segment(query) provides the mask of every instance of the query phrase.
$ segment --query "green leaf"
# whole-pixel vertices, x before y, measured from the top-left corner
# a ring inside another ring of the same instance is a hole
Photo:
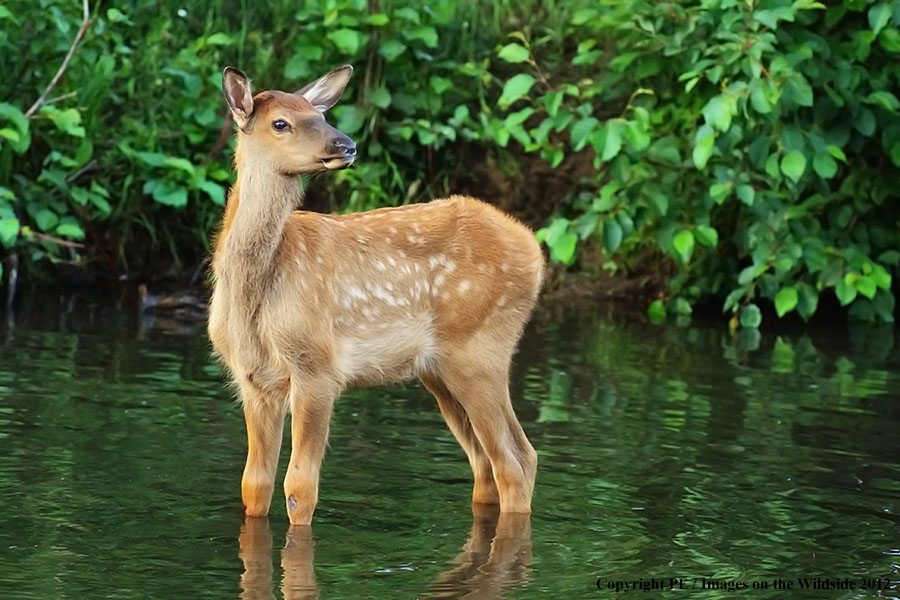
[[[823,179],[831,179],[837,172],[838,166],[836,160],[829,154],[818,154],[814,157],[813,164],[814,169]]]
[[[225,204],[225,187],[215,182],[205,179],[198,184],[199,189],[207,193],[207,194],[215,204],[221,206]]]
[[[404,37],[409,40],[421,40],[427,46],[431,48],[436,48],[438,44],[438,35],[436,29],[431,26],[418,26],[403,30]]]
[[[340,28],[327,33],[326,36],[337,48],[342,53],[348,55],[356,55],[362,42],[362,36],[356,30],[345,28]]]
[[[731,109],[733,102],[730,98],[725,96],[723,93],[710,99],[703,110],[704,117],[707,123],[719,130],[723,132],[729,129],[732,119],[733,114]]]
[[[603,127],[595,130],[591,136],[590,141],[600,161],[606,162],[612,159],[618,154],[621,149],[622,143],[622,133],[623,123],[619,120],[611,119],[605,123]]]
[[[576,234],[566,231],[559,236],[556,241],[550,249],[551,259],[557,262],[567,265],[571,265],[574,261],[578,239]]]
[[[394,17],[408,21],[415,24],[419,24],[421,22],[419,14],[415,9],[405,6],[396,9],[393,13]]]
[[[515,43],[511,43],[502,47],[498,53],[498,57],[510,63],[520,63],[528,60],[530,56],[528,50],[520,44]]]
[[[761,310],[755,304],[751,303],[743,308],[740,314],[740,323],[742,327],[750,329],[758,328],[762,320]]]
[[[891,3],[882,1],[877,3],[870,8],[868,12],[868,20],[870,28],[876,35],[886,26],[891,17],[892,11]]]
[[[889,52],[896,53],[900,52],[900,31],[894,28],[885,28],[881,33],[878,38],[880,45]]]
[[[840,279],[835,287],[835,293],[841,305],[845,306],[853,302],[857,295],[857,288],[845,277]]]
[[[14,140],[7,138],[13,150],[18,154],[22,154],[29,148],[31,141],[30,126],[30,122],[21,110],[16,106],[5,102],[0,102],[0,117],[9,121],[15,128],[18,139]],[[10,128],[3,128],[5,130]]]
[[[516,101],[528,94],[535,82],[535,78],[529,74],[520,73],[510,78],[505,84],[500,98],[498,101],[498,106],[503,109],[507,108]]]
[[[878,90],[861,99],[864,102],[877,105],[891,112],[896,112],[899,107],[900,109],[900,102],[894,94],[885,90]]]
[[[45,208],[38,211],[35,216],[35,222],[40,230],[46,232],[51,231],[59,224],[59,219],[56,213],[48,209]]]
[[[363,108],[354,104],[348,104],[339,107],[334,110],[338,130],[346,134],[352,135],[363,127],[367,114]]]
[[[695,167],[699,170],[703,170],[712,154],[714,149],[715,135],[713,134],[709,134],[700,140],[695,147],[693,151],[692,156]]]
[[[862,134],[867,137],[871,137],[875,133],[876,127],[876,119],[874,114],[868,107],[862,107],[854,120],[853,118],[853,126]]]
[[[590,135],[599,123],[598,119],[591,117],[587,117],[576,122],[571,128],[570,133],[572,141],[573,150],[580,151],[586,144]]]
[[[370,25],[377,26],[386,26],[389,22],[389,15],[382,13],[370,14],[367,20]]]
[[[772,105],[766,93],[761,87],[757,86],[751,94],[750,99],[751,105],[758,113],[763,114],[771,113],[772,109]]]
[[[216,32],[207,37],[203,40],[203,44],[207,46],[227,46],[232,44],[232,39],[228,34],[221,32]]]
[[[603,241],[607,254],[611,254],[616,251],[620,245],[623,238],[623,230],[618,221],[614,218],[609,218],[604,221],[603,228]]]
[[[2,128],[0,131],[0,138],[4,138],[9,140],[10,142],[15,143],[20,141],[21,137],[18,131],[11,128]]]
[[[742,184],[737,187],[737,193],[738,197],[742,202],[748,206],[752,206],[754,202],[755,194],[754,188],[750,185],[746,184]]]
[[[378,51],[385,59],[388,62],[392,62],[398,57],[406,52],[406,46],[398,40],[390,39],[379,44]]]
[[[572,25],[582,25],[597,17],[599,13],[596,9],[590,8],[577,10],[573,13],[572,20]]]
[[[857,291],[868,299],[873,299],[877,291],[877,287],[874,280],[870,276],[863,275],[857,279],[854,283]]]
[[[784,97],[792,101],[798,105],[809,107],[813,106],[814,98],[813,90],[810,84],[803,76],[799,74],[788,80],[784,87]]]
[[[827,148],[828,152],[834,157],[846,163],[847,159],[845,154],[842,149],[837,146],[833,145],[829,145]]]
[[[682,230],[674,236],[672,243],[674,249],[676,253],[676,258],[683,264],[687,264],[690,260],[693,251],[695,238],[693,233],[689,230]]]
[[[150,166],[157,167],[164,166],[166,162],[166,157],[164,154],[156,152],[138,152],[134,155],[142,162]]]
[[[38,111],[42,114],[47,115],[57,128],[65,133],[74,137],[85,137],[85,129],[81,125],[81,114],[74,108],[59,110],[51,106],[44,106]]]
[[[819,294],[815,287],[805,283],[800,283],[798,291],[799,295],[797,307],[797,311],[804,320],[808,320],[816,312],[817,308]]]
[[[555,117],[557,114],[563,100],[564,92],[560,91],[548,92],[543,98],[543,101],[547,109],[547,112],[550,117]]]
[[[888,250],[879,255],[878,260],[880,262],[895,266],[900,265],[900,251],[892,250]]]
[[[633,149],[638,152],[645,150],[650,144],[650,137],[643,125],[642,125],[636,121],[630,121],[626,123],[624,132],[625,138]]]
[[[801,152],[794,150],[785,155],[781,161],[781,171],[795,183],[797,183],[805,171],[807,161],[805,157]]]
[[[664,303],[660,300],[654,300],[647,309],[648,318],[652,324],[659,325],[665,321],[666,313],[666,308]]]
[[[655,160],[674,165],[681,165],[682,161],[682,157],[679,148],[679,140],[674,136],[665,136],[655,141],[648,149],[648,155]]]
[[[688,316],[692,314],[692,307],[689,301],[684,298],[679,297],[673,299],[670,303],[668,309],[670,313],[677,315]]]
[[[164,205],[180,208],[187,204],[187,190],[183,187],[168,180],[158,179],[151,179],[146,182],[143,187],[144,193],[151,194],[155,201]]]
[[[73,221],[66,221],[59,225],[56,230],[56,234],[62,237],[80,240],[84,239],[85,235],[84,231],[78,223]]]
[[[19,234],[20,226],[18,219],[14,217],[8,217],[0,219],[0,243],[6,248],[12,248]]]
[[[890,291],[892,277],[882,265],[876,264],[870,276],[876,285],[878,287],[886,291]]]
[[[369,100],[378,108],[384,109],[391,105],[391,94],[383,84],[369,96]]]
[[[718,232],[713,227],[706,225],[698,225],[694,231],[694,236],[698,242],[706,246],[712,247],[716,247],[718,243]]]
[[[796,288],[792,286],[788,286],[781,289],[775,297],[774,301],[777,315],[780,318],[795,308],[798,303],[798,293]]]

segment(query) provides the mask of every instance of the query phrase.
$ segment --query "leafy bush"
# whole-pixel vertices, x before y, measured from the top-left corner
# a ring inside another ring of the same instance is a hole
[[[536,127],[516,135],[527,151],[538,151],[556,166],[568,152],[592,152],[595,171],[583,179],[580,191],[538,236],[549,245],[552,259],[568,265],[577,260],[577,247],[601,242],[612,271],[650,262],[668,280],[664,297],[651,305],[650,318],[659,319],[669,313],[690,313],[694,301],[710,296],[724,298],[724,308],[745,326],[758,327],[762,315],[755,302],[760,298],[772,300],[779,317],[796,310],[805,320],[815,314],[822,293],[833,293],[855,318],[893,322],[894,306],[890,269],[900,261],[896,200],[900,161],[900,105],[894,93],[900,72],[900,2],[848,0],[828,8],[812,0],[707,0],[681,3],[627,0],[586,8],[574,13],[566,39],[582,40],[560,60],[558,44],[528,43],[528,36],[500,50],[500,59],[529,65],[504,88],[507,102],[531,93],[508,117],[517,120],[525,111]]]
[[[24,109],[41,93],[71,42],[82,18],[74,0],[40,0],[0,7],[0,45],[11,73],[0,85],[0,243],[39,265],[43,260],[104,261],[114,270],[196,261],[205,252],[231,177],[226,146],[230,133],[219,91],[221,67],[234,63],[266,87],[293,89],[338,63],[354,64],[357,79],[332,117],[362,148],[358,166],[319,183],[317,191],[338,209],[359,210],[425,199],[452,191],[454,176],[471,170],[471,155],[498,165],[542,163],[575,177],[571,185],[535,208],[549,223],[537,232],[558,264],[590,270],[599,252],[603,270],[616,275],[650,274],[662,292],[650,308],[651,319],[690,312],[699,299],[719,297],[736,325],[759,326],[761,301],[773,301],[777,313],[812,317],[823,294],[833,294],[857,318],[892,321],[894,310],[891,271],[900,261],[894,187],[900,174],[900,104],[894,94],[900,67],[900,0],[845,0],[827,7],[813,0],[585,0],[479,3],[463,0],[368,3],[364,0],[275,1],[231,12],[227,3],[187,1],[174,13],[136,2],[97,14],[51,100],[28,119]],[[88,244],[84,255],[70,241]]]

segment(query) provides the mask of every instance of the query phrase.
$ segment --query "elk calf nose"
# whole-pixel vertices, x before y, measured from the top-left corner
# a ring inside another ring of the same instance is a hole
[[[346,156],[353,156],[357,154],[356,145],[349,137],[343,136],[345,137],[335,138],[332,142],[337,152]]]

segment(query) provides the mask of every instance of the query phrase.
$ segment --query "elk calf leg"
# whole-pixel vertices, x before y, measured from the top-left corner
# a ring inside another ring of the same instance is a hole
[[[524,433],[514,413],[509,396],[505,374],[492,377],[467,378],[458,376],[446,379],[449,387],[465,409],[473,430],[490,461],[502,512],[530,513],[532,496],[537,466],[537,455]]]
[[[282,441],[285,412],[285,401],[268,398],[258,390],[249,386],[242,386],[241,391],[248,438],[248,453],[241,484],[243,502],[245,514],[249,516],[267,516],[274,488],[275,473]]]
[[[339,392],[328,384],[319,385],[311,384],[296,384],[292,382],[291,395],[291,424],[292,446],[291,458],[284,482],[284,488],[287,510],[291,525],[310,525],[317,502],[319,473],[327,441],[329,425],[334,401]]]
[[[450,392],[440,378],[432,374],[424,374],[420,379],[424,386],[435,396],[442,414],[449,428],[467,455],[474,477],[474,483],[472,499],[473,504],[499,504],[499,496],[490,460],[477,438],[465,410],[459,402]]]

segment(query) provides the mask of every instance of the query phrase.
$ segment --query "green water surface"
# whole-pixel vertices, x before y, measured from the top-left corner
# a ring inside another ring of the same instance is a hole
[[[313,527],[289,529],[279,488],[270,518],[242,521],[239,485],[246,446],[241,413],[210,355],[204,327],[142,322],[129,310],[97,299],[44,297],[23,300],[0,329],[0,599],[337,598],[900,598],[900,355],[892,330],[844,330],[738,338],[713,327],[657,327],[581,313],[571,318],[536,317],[523,340],[511,383],[516,410],[541,458],[531,519],[471,511],[469,466],[429,395],[416,384],[346,392],[336,407]],[[853,582],[853,590],[798,590],[801,577]],[[666,590],[610,591],[618,581]],[[704,589],[713,580],[726,591]]]

